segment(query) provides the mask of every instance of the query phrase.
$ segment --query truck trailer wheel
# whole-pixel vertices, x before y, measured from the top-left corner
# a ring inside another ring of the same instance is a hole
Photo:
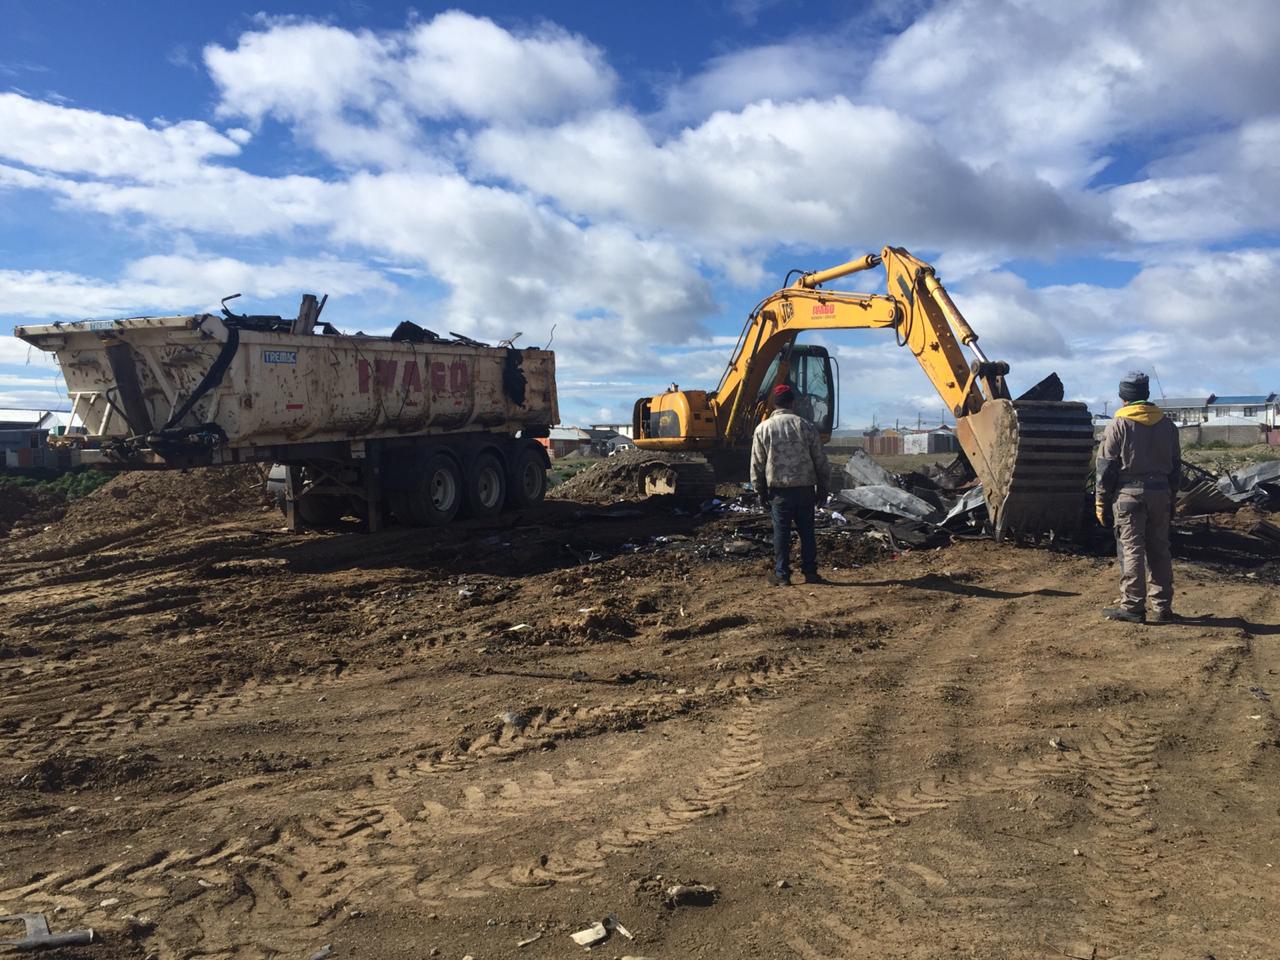
[[[472,463],[466,477],[466,499],[469,516],[482,519],[492,517],[500,513],[505,503],[507,482],[504,468],[498,457],[491,453],[481,453]]]
[[[427,457],[414,489],[409,495],[409,505],[415,524],[440,526],[450,523],[457,514],[463,502],[464,492],[462,473],[456,461],[446,453],[436,453]]]
[[[296,503],[299,517],[304,524],[313,528],[326,528],[336,525],[347,512],[347,506],[342,497],[324,495],[304,495]]]
[[[517,452],[512,463],[511,476],[507,494],[507,506],[517,509],[529,507],[538,504],[544,499],[547,487],[546,466],[541,449],[528,443]]]

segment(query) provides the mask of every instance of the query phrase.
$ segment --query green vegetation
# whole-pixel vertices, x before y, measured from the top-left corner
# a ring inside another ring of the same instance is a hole
[[[566,481],[591,466],[602,462],[600,458],[587,458],[569,457],[553,461],[551,469],[548,475],[548,486],[553,487]]]
[[[1183,458],[1188,461],[1218,474],[1233,472],[1247,466],[1263,461],[1280,459],[1280,446],[1260,444],[1247,447],[1229,446],[1217,441],[1206,444],[1190,444],[1183,448]]]
[[[114,475],[108,472],[88,469],[76,469],[50,479],[0,472],[0,490],[6,485],[30,489],[37,492],[47,493],[73,500],[86,496],[106,483]]]

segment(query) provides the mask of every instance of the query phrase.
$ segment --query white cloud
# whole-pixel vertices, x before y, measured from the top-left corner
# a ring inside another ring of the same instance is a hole
[[[1094,172],[1112,142],[1149,137],[1199,121],[1239,120],[1280,107],[1280,68],[1274,53],[1280,46],[1280,21],[1270,0],[1240,0],[1226,15],[1220,7],[1197,0],[1125,4],[1094,0],[1050,4],[1027,0],[957,0],[936,5],[894,40],[871,70],[863,95],[908,113],[931,125],[948,145],[975,163],[1016,162],[1059,184],[1082,183]]]
[[[228,257],[150,256],[130,263],[119,280],[107,280],[59,270],[0,270],[0,315],[26,321],[112,316],[149,311],[176,313],[186,310],[214,309],[221,298],[234,292],[264,298],[298,294],[305,291],[327,292],[334,296],[393,290],[393,286],[377,272],[361,265],[328,258],[310,260],[288,257],[274,264],[251,264]],[[0,362],[14,362],[1,357]]]
[[[551,25],[518,36],[495,25],[492,21],[451,10],[414,29],[407,43],[404,95],[427,117],[445,117],[455,115],[488,120],[545,120],[563,116],[566,112],[607,102],[613,93],[616,78],[599,50],[588,42]]]
[[[7,365],[32,365],[50,367],[54,364],[51,356],[29,344],[12,336],[0,335],[0,366]],[[10,376],[2,376],[3,383],[10,386],[19,385],[17,378]],[[24,380],[23,385],[28,385]]]
[[[1155,370],[1170,395],[1210,388],[1221,393],[1276,389],[1280,384],[1266,382],[1280,372],[1261,351],[1280,338],[1280,320],[1273,306],[1280,298],[1280,248],[1218,252],[1210,258],[1197,254],[1182,255],[1143,269],[1125,287],[1113,288],[1079,284],[1030,289],[1011,275],[972,279],[955,298],[978,332],[989,355],[1012,360],[1017,384],[1023,389],[1056,366],[1072,397],[1113,398],[1119,377],[1130,368]],[[1042,352],[1027,352],[1026,345],[1038,341],[1051,341]],[[1067,351],[1051,349],[1054,336],[1066,343]],[[1036,318],[1032,327],[1022,326],[1026,317]]]
[[[728,256],[745,247],[785,244],[809,247],[906,245],[933,248],[966,245],[1009,252],[1043,250],[1118,238],[1101,205],[1080,197],[1070,202],[1044,182],[1005,166],[976,170],[950,155],[923,125],[888,109],[859,105],[840,97],[783,104],[765,101],[736,112],[717,112],[704,123],[659,144],[636,116],[609,110],[557,126],[531,129],[491,128],[476,135],[472,152],[477,171],[503,177],[553,198],[565,208],[598,217],[619,216],[652,229],[688,235]]]
[[[155,180],[189,175],[210,157],[233,156],[240,152],[240,145],[201,121],[187,121],[157,129],[131,119],[52,104],[11,93],[0,93],[0,157],[32,168],[70,174],[88,174],[98,177],[125,177]]]
[[[604,358],[656,340],[676,342],[700,334],[699,319],[715,309],[708,284],[671,243],[638,237],[631,230],[606,224],[581,226],[524,196],[496,188],[474,185],[458,175],[389,174],[353,176],[332,227],[334,239],[421,262],[452,288],[450,323],[471,335],[507,337],[518,329],[542,342],[556,323],[559,345],[578,344]]]
[[[266,29],[242,35],[235,50],[209,44],[204,59],[221,94],[218,114],[227,117],[244,117],[256,125],[269,116],[290,124],[322,153],[342,163],[400,167],[431,164],[430,155],[444,144],[428,141],[421,122],[448,120],[502,120],[527,122],[558,118],[579,109],[609,102],[617,80],[597,47],[551,24],[517,35],[487,19],[451,10],[403,31],[379,34],[366,30],[354,32],[322,23],[293,20],[269,21]]]
[[[341,186],[311,176],[262,177],[229,167],[204,167],[177,181],[122,184],[98,180],[84,181],[50,175],[39,175],[0,166],[0,184],[49,191],[70,205],[113,217],[135,215],[150,223],[171,228],[239,237],[279,234],[329,223],[333,218],[332,205]]]
[[[1118,218],[1130,226],[1138,238],[1152,242],[1191,242],[1227,239],[1256,231],[1280,228],[1280,207],[1275,200],[1280,191],[1280,114],[1253,120],[1230,131],[1202,138],[1186,151],[1158,160],[1149,166],[1149,178],[1114,188],[1109,192]]]
[[[836,92],[854,90],[859,73],[866,68],[866,63],[851,55],[847,45],[813,38],[804,44],[782,42],[748,48],[712,58],[696,75],[668,88],[662,116],[680,120],[701,119],[718,110],[736,110],[760,101],[786,102],[808,98],[824,98]]]

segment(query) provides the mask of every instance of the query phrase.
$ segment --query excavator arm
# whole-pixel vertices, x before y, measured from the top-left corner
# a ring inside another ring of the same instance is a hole
[[[712,463],[724,462],[724,454],[748,449],[754,428],[769,411],[769,391],[775,383],[796,381],[796,364],[827,358],[824,350],[796,345],[797,336],[806,330],[891,329],[899,346],[909,349],[956,419],[959,443],[982,485],[997,537],[1013,532],[1039,533],[1072,529],[1079,524],[1092,441],[1091,419],[1083,404],[1063,403],[1061,385],[1053,375],[1015,402],[1006,385],[1007,363],[990,361],[978,344],[978,338],[937,278],[933,268],[901,248],[885,247],[879,256],[871,254],[827,270],[804,274],[760,303],[749,316],[722,379],[714,392],[675,390],[636,402],[635,440],[640,448],[704,452]],[[888,296],[824,290],[832,280],[884,265]],[[962,345],[974,354],[967,360]]]

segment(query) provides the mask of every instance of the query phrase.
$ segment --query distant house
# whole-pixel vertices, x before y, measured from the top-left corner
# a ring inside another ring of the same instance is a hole
[[[70,414],[55,411],[13,408],[0,408],[0,430],[48,430],[59,425],[66,426],[70,419]]]
[[[1156,401],[1163,411],[1176,423],[1183,425],[1200,424],[1209,418],[1209,404],[1215,399],[1213,394],[1202,396],[1174,397],[1162,398]]]
[[[1208,407],[1209,413],[1208,422],[1213,423],[1222,418],[1229,417],[1252,421],[1270,427],[1277,427],[1277,416],[1280,411],[1280,403],[1275,392],[1263,395],[1246,395],[1214,396]]]
[[[1206,423],[1213,424],[1221,421],[1227,426],[1226,417],[1245,420],[1271,428],[1280,426],[1280,398],[1273,392],[1266,394],[1242,395],[1216,395],[1163,398],[1156,401],[1171,419],[1183,426]]]
[[[63,469],[68,458],[65,453],[60,456],[47,447],[47,438],[50,432],[62,433],[70,429],[72,421],[71,413],[55,411],[7,408],[0,408],[0,468],[27,470],[32,469]]]
[[[556,459],[575,453],[589,453],[592,449],[592,438],[588,431],[574,427],[555,427],[550,430],[549,436],[541,441],[548,451],[551,458]]]
[[[634,424],[629,423],[599,423],[590,425],[591,430],[609,431],[629,439],[633,439]]]

